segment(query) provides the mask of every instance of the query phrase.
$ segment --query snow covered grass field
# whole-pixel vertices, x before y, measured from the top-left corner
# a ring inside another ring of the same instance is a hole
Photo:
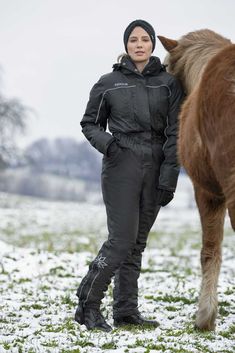
[[[218,290],[219,298],[219,310],[216,331],[202,333],[194,330],[194,320],[201,278],[200,267],[200,255],[201,239],[198,213],[192,201],[192,189],[188,179],[181,176],[177,193],[173,202],[162,210],[150,233],[148,245],[143,258],[143,265],[139,283],[139,310],[147,317],[157,319],[161,325],[158,329],[128,327],[115,329],[110,333],[86,331],[85,327],[79,325],[73,320],[77,299],[75,295],[76,288],[87,271],[89,261],[93,258],[107,234],[105,211],[103,205],[51,202],[0,193],[0,210],[1,214],[0,235],[0,353],[7,352],[98,353],[102,352],[113,353],[148,353],[159,352],[176,353],[235,352],[235,236],[231,229],[228,219],[226,219],[225,236],[223,247],[223,261]],[[112,325],[112,286],[111,284],[102,306],[107,321]]]

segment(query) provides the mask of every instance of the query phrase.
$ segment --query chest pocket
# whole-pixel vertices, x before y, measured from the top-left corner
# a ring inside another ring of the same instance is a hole
[[[111,115],[113,118],[118,117],[116,118],[126,119],[131,118],[133,114],[133,90],[137,86],[133,85],[128,85],[124,86],[123,84],[123,86],[112,88],[107,91],[107,99],[110,109]]]
[[[169,98],[171,93],[169,87],[166,85],[150,85],[146,86],[148,89],[149,100],[149,104],[151,119],[151,124],[153,128],[157,131],[161,133],[165,128],[167,124],[167,119],[169,104]]]

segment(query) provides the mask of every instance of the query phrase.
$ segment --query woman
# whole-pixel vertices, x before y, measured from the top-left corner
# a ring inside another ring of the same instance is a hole
[[[110,332],[111,328],[106,322],[100,311],[101,302],[114,274],[113,308],[114,326],[130,324],[138,325],[147,324],[158,326],[158,322],[144,319],[138,311],[138,287],[137,283],[140,272],[142,253],[145,248],[148,235],[161,206],[165,206],[172,200],[176,186],[179,170],[176,153],[177,118],[183,94],[180,84],[174,77],[167,73],[157,57],[151,56],[155,46],[155,33],[153,28],[148,22],[141,20],[135,20],[129,24],[124,33],[124,43],[127,54],[122,57],[121,62],[113,66],[113,72],[102,76],[92,89],[86,111],[81,123],[83,133],[93,146],[104,155],[102,169],[102,191],[107,214],[107,222],[109,234],[108,239],[102,246],[97,256],[90,265],[88,273],[83,279],[78,289],[77,294],[79,302],[74,319],[81,324],[85,324],[88,329],[99,329]],[[111,134],[105,131],[107,123]]]

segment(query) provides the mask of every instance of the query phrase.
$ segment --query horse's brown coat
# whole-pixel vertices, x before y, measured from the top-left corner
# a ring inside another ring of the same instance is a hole
[[[215,320],[217,312],[217,287],[221,261],[221,249],[225,211],[228,209],[232,227],[235,231],[235,45],[227,39],[212,31],[206,29],[189,33],[177,41],[159,36],[162,43],[169,53],[166,59],[168,70],[181,80],[186,92],[187,96],[181,110],[180,116],[178,146],[179,159],[189,175],[193,183],[202,226],[203,237],[201,254],[202,276],[202,283],[196,322],[196,327],[202,329],[213,330],[215,326]]]

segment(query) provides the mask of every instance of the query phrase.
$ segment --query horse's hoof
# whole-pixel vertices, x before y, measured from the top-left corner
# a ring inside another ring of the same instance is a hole
[[[215,324],[208,324],[200,325],[196,323],[194,325],[194,330],[199,331],[214,331],[215,329]]]

